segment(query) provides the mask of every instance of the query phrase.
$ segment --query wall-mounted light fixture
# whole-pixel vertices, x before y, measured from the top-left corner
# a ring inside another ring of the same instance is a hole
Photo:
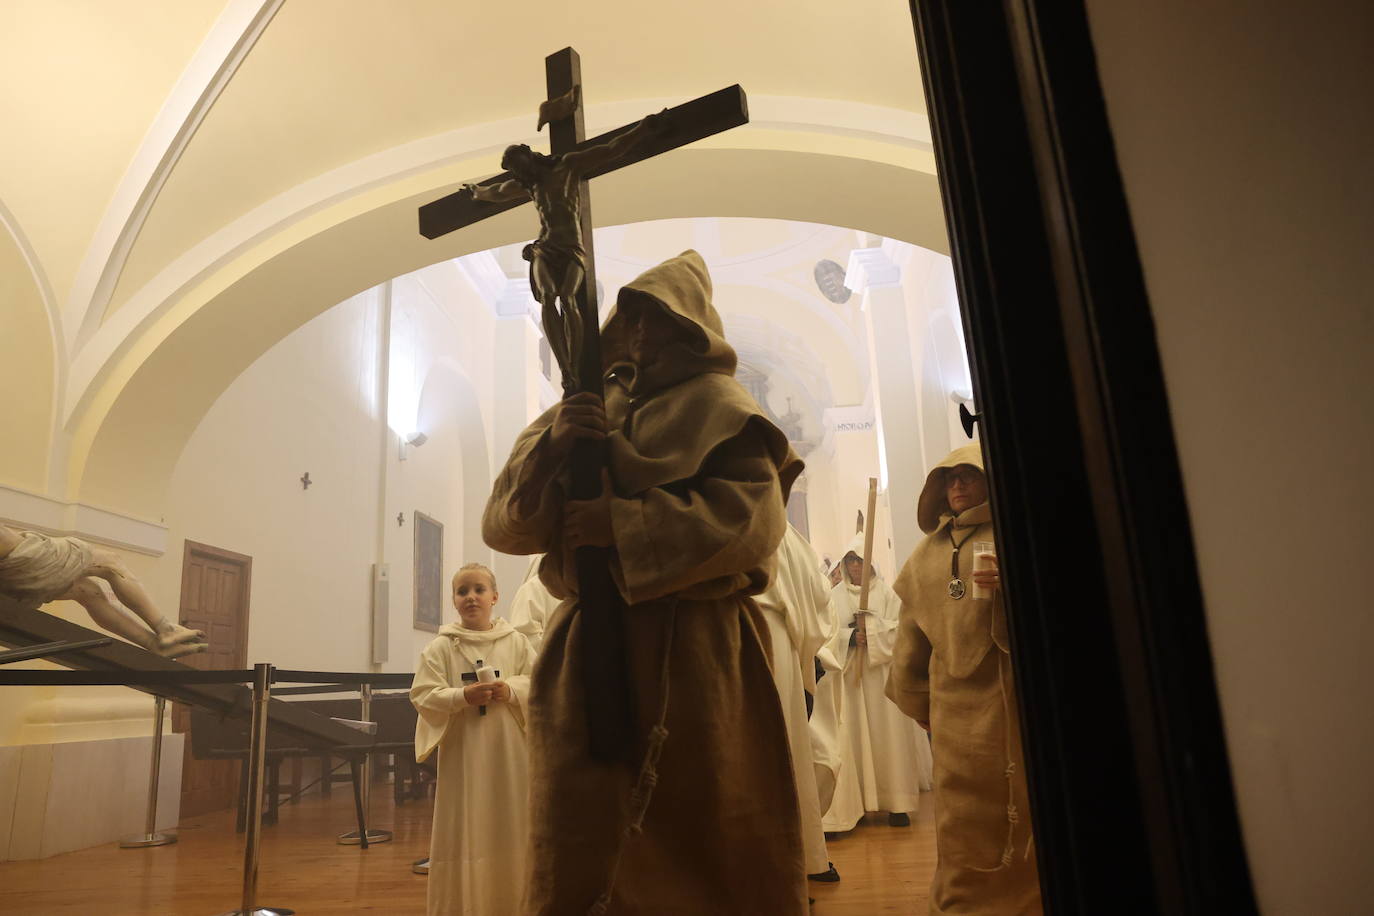
[[[957,388],[950,392],[950,399],[957,407],[961,425],[967,437],[972,439],[974,435],[974,427],[982,418],[981,413],[974,413],[972,408],[976,406],[972,390]]]
[[[407,446],[412,446],[417,448],[425,444],[428,440],[427,434],[419,431],[415,431],[406,436],[402,437],[399,441],[399,446],[398,459],[402,461],[407,460]]]

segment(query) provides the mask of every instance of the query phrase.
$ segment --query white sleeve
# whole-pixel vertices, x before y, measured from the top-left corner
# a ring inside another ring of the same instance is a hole
[[[452,716],[468,707],[461,688],[450,685],[447,667],[442,656],[444,647],[438,638],[422,652],[410,693],[410,698],[418,713],[415,740],[416,761],[423,761],[439,745],[445,734]]]

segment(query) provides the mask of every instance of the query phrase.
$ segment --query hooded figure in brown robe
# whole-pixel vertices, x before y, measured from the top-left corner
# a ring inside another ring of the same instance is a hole
[[[931,471],[918,502],[918,522],[927,535],[910,556],[893,586],[903,605],[887,694],[904,712],[930,730],[933,755],[938,863],[931,890],[930,913],[966,916],[1023,916],[1042,913],[1005,610],[1000,587],[987,600],[973,597],[973,544],[995,541],[980,446],[974,442],[955,451]],[[957,578],[950,568],[957,544]]]
[[[525,912],[551,916],[579,914],[805,914],[807,901],[797,799],[785,723],[765,648],[766,624],[751,597],[769,585],[772,558],[786,530],[785,499],[801,467],[783,435],[733,377],[737,358],[724,337],[704,261],[691,250],[646,272],[622,290],[603,332],[611,574],[624,600],[626,656],[636,712],[636,747],[625,762],[600,763],[589,755],[582,668],[591,652],[579,612],[573,554],[576,503],[567,503],[568,475],[557,449],[560,411],[583,394],[552,408],[521,433],[490,497],[483,521],[484,539],[496,550],[518,554],[545,552],[539,577],[562,602],[549,621],[529,697],[531,872]],[[659,328],[661,346],[645,348],[647,326]]]

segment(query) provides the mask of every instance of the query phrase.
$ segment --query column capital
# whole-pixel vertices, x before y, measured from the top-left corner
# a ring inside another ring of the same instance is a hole
[[[861,294],[870,287],[897,286],[901,284],[901,268],[883,247],[855,249],[851,252],[845,278],[845,286],[857,293]]]
[[[510,318],[534,315],[538,313],[538,305],[532,294],[528,277],[506,278],[506,283],[493,304],[494,310],[498,318]]]

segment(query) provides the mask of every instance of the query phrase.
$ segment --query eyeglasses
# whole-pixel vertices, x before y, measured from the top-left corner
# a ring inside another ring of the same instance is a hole
[[[972,486],[978,483],[982,478],[983,474],[975,469],[962,470],[956,469],[950,469],[946,471],[945,484],[948,487],[954,486],[956,483],[964,486]]]

